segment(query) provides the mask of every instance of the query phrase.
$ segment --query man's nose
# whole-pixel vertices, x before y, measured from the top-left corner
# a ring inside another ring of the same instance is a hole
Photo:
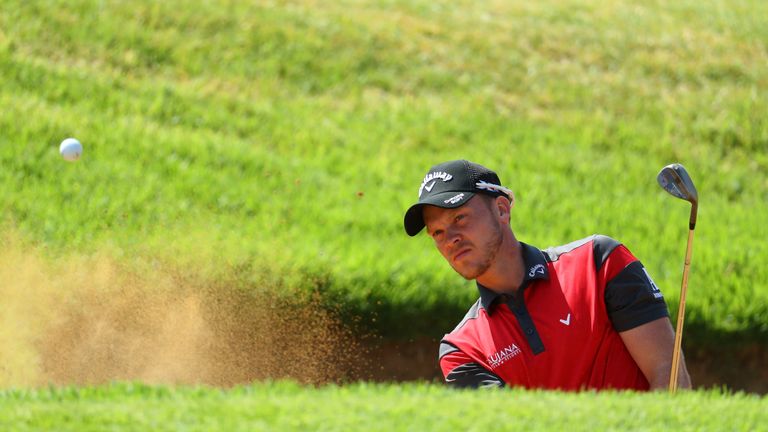
[[[446,242],[449,247],[452,247],[461,242],[461,234],[459,230],[451,227],[446,229]]]

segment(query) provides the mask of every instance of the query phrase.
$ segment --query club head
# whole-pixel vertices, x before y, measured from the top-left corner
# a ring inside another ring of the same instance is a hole
[[[690,224],[692,230],[695,225],[697,208],[698,204],[698,195],[694,184],[683,165],[678,163],[674,163],[664,167],[658,174],[657,179],[660,186],[666,191],[674,196],[692,203],[691,219]]]
[[[698,202],[698,197],[696,189],[684,166],[678,163],[674,163],[664,167],[658,174],[657,179],[661,187],[669,193],[677,197],[693,203]]]

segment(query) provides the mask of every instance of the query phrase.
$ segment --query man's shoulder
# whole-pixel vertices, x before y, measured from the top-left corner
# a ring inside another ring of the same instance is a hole
[[[556,262],[562,257],[569,254],[587,253],[592,252],[593,258],[595,263],[598,268],[605,262],[607,258],[621,243],[615,239],[611,237],[599,234],[594,234],[587,237],[559,246],[550,247],[542,251],[550,262]]]
[[[465,315],[460,322],[448,335],[460,333],[464,329],[474,320],[478,319],[480,315],[480,310],[483,309],[480,298],[471,306]]]

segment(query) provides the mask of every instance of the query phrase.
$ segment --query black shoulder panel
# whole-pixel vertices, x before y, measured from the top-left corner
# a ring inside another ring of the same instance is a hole
[[[594,259],[596,270],[600,270],[602,266],[616,247],[620,246],[620,243],[614,239],[610,237],[602,235],[595,235],[591,237],[594,239],[593,248]]]
[[[643,265],[638,260],[627,266],[606,285],[605,296],[606,309],[614,328],[619,332],[626,331],[657,319],[669,316],[668,310],[661,292],[644,269]]]

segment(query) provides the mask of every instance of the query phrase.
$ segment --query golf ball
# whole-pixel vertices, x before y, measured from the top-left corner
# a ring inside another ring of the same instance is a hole
[[[65,160],[70,161],[76,161],[80,159],[83,150],[82,145],[77,139],[73,138],[68,138],[61,142],[59,149],[61,155]]]

